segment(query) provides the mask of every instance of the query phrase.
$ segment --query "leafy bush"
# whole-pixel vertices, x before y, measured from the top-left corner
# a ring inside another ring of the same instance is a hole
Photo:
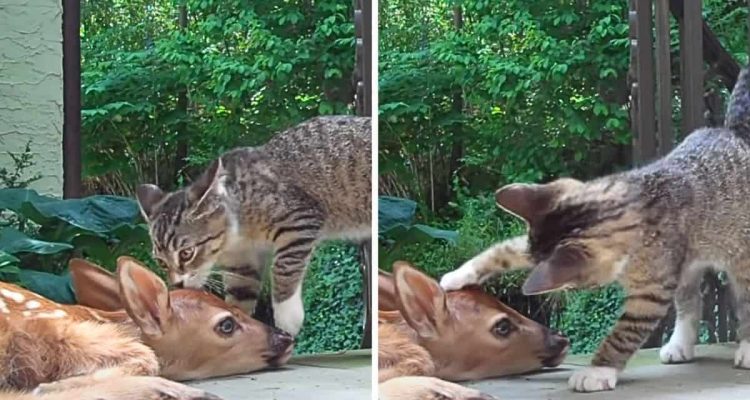
[[[422,224],[413,224],[416,211],[416,203],[407,199],[385,196],[380,196],[378,202],[379,262],[380,268],[388,270],[393,263],[403,258],[405,249],[410,245],[422,243],[430,243],[436,240],[441,240],[450,244],[454,244],[458,235],[453,231],[439,229]]]
[[[623,301],[624,293],[621,287],[617,285],[612,285],[594,290],[586,290],[571,292],[565,292],[561,294],[562,301],[564,305],[557,319],[553,323],[553,327],[565,333],[571,341],[571,353],[590,353],[595,351],[601,342],[611,330],[621,313],[621,308]]]
[[[363,334],[362,328],[364,309],[362,294],[362,282],[359,260],[356,247],[349,244],[334,244],[325,245],[317,250],[309,267],[303,290],[306,315],[302,331],[297,339],[296,353],[311,353],[355,349],[360,347]]]

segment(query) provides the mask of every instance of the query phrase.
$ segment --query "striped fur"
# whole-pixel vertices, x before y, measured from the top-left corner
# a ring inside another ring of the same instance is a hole
[[[224,277],[227,300],[249,312],[253,311],[269,259],[273,256],[273,294],[274,318],[278,327],[295,334],[301,329],[303,314],[300,289],[306,266],[316,245],[325,239],[346,239],[359,240],[369,238],[371,221],[371,130],[369,118],[339,116],[314,118],[279,134],[261,147],[236,149],[224,154],[198,179],[187,188],[166,194],[153,185],[143,185],[138,188],[138,200],[144,215],[149,223],[155,257],[167,269],[170,283],[192,287],[215,284],[209,278],[213,265],[222,267],[217,271]]]
[[[744,70],[731,97],[726,127],[700,129],[690,135],[667,156],[644,167],[583,183],[566,179],[543,185],[513,184],[502,188],[495,194],[500,207],[526,220],[529,230],[526,243],[519,239],[496,245],[443,278],[443,285],[451,289],[483,281],[492,274],[525,265],[534,267],[523,288],[526,295],[567,288],[585,288],[620,281],[627,292],[623,313],[610,334],[600,346],[589,369],[575,372],[569,382],[572,389],[585,392],[614,389],[618,372],[647,339],[674,302],[677,313],[675,332],[660,353],[663,363],[691,362],[701,313],[700,280],[707,268],[726,270],[737,297],[740,346],[735,355],[735,367],[750,368],[750,261],[750,163],[750,75]],[[521,251],[527,258],[516,256]]]

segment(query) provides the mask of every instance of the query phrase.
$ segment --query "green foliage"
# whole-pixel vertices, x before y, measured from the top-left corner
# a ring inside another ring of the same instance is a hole
[[[363,336],[362,328],[364,309],[362,297],[362,281],[358,256],[356,247],[348,244],[334,244],[325,245],[317,250],[309,267],[304,286],[304,301],[306,316],[302,331],[298,337],[295,351],[300,354],[353,349],[359,348]]]
[[[39,173],[29,174],[28,169],[34,166],[33,159],[33,153],[31,150],[31,141],[28,141],[22,153],[18,154],[6,152],[11,159],[13,166],[9,169],[5,167],[0,168],[0,187],[13,188],[22,188],[42,178]]]
[[[389,269],[392,264],[402,258],[404,247],[418,243],[427,243],[437,240],[445,241],[450,244],[455,244],[458,234],[453,231],[440,229],[425,225],[413,223],[416,211],[416,203],[407,199],[385,196],[380,196],[378,202],[379,258],[379,265],[381,269]]]
[[[6,281],[17,283],[60,303],[73,303],[74,299],[69,276],[64,274],[69,258],[74,256],[89,258],[113,270],[119,255],[133,255],[137,250],[150,246],[147,228],[141,223],[138,208],[133,200],[115,196],[93,196],[85,198],[64,200],[41,195],[31,189],[0,189],[0,211],[4,216],[4,227],[0,228],[0,278]]]
[[[106,0],[86,3],[82,10],[82,75],[83,97],[82,128],[85,174],[95,190],[130,191],[136,182],[157,182],[169,188],[189,174],[191,166],[202,166],[222,152],[236,146],[261,144],[275,132],[315,115],[352,112],[353,91],[350,77],[354,67],[354,30],[352,2],[339,0],[307,2],[225,0],[149,1]],[[183,10],[187,17],[182,25],[179,16]]]
[[[595,351],[601,342],[611,330],[621,313],[624,295],[623,289],[615,284],[601,289],[586,291],[566,292],[561,296],[564,306],[553,327],[565,333],[571,341],[571,352],[575,354],[580,353],[591,353]]]

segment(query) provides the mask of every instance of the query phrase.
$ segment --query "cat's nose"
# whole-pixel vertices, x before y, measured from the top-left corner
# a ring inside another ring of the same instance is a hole
[[[176,289],[183,289],[184,287],[184,281],[178,281],[180,282],[176,282],[171,285],[171,288]]]

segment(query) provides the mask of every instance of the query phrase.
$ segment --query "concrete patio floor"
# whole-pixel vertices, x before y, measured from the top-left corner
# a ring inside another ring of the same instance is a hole
[[[202,389],[219,396],[226,400],[271,400],[275,399],[296,400],[322,399],[329,400],[363,400],[371,398],[371,352],[366,349],[346,352],[293,357],[286,367],[276,370],[203,381],[195,381],[187,384]]]
[[[659,362],[658,349],[641,350],[631,361],[620,377],[614,391],[585,394],[571,392],[567,387],[568,378],[574,370],[588,366],[589,356],[570,356],[561,367],[535,374],[502,379],[487,380],[468,383],[468,386],[476,388],[501,399],[516,400],[580,400],[584,399],[639,400],[653,399],[666,400],[743,400],[750,399],[750,371],[732,368],[734,351],[737,346],[733,344],[699,345],[694,363],[675,365],[664,365]]]

